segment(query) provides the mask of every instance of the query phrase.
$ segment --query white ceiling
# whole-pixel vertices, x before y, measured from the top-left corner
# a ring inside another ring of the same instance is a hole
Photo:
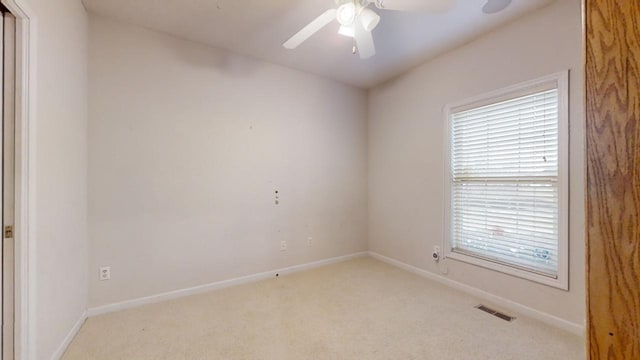
[[[332,23],[294,50],[286,50],[281,46],[285,40],[327,9],[336,5],[333,0],[83,0],[86,7],[91,12],[206,44],[330,78],[366,89],[392,78],[430,58],[459,46],[503,24],[548,4],[555,0],[514,0],[510,7],[500,13],[492,15],[483,14],[481,10],[487,0],[457,0],[454,9],[442,14],[411,13],[377,10],[383,19],[373,33],[376,43],[377,55],[367,61],[351,54],[352,40],[337,34],[338,23]]]

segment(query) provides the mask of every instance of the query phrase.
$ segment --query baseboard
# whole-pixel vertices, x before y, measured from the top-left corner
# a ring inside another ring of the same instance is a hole
[[[68,347],[73,340],[88,317],[87,311],[84,311],[78,320],[71,329],[58,348],[51,357],[51,360],[57,360],[61,359]]]
[[[479,289],[447,278],[439,275],[382,255],[375,252],[369,251],[369,255],[373,258],[434,281],[464,292],[470,295],[490,302],[505,309],[542,322],[580,336],[584,336],[585,330],[584,326],[560,318],[495,295]]]
[[[536,319],[542,322],[580,336],[584,336],[584,326],[526,306],[476,288],[382,255],[371,251],[346,255],[259,273],[203,285],[115,303],[92,308],[87,311],[69,333],[65,340],[51,360],[56,360],[60,358],[86,318],[145,305],[213,291],[272,278],[276,273],[284,275],[320,267],[361,257],[368,256],[410,272],[464,292],[470,295],[490,302],[505,309],[527,317]]]
[[[312,262],[264,272],[198,286],[167,292],[145,297],[109,304],[88,309],[88,316],[90,317],[145,305],[208,292],[235,286],[259,281],[271,278],[276,274],[284,275],[311,269],[349,260],[360,257],[364,257],[369,254],[366,251]]]

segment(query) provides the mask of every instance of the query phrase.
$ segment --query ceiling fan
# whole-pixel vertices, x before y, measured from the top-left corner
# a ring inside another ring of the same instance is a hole
[[[362,59],[371,58],[376,52],[373,37],[371,32],[379,23],[380,17],[369,5],[373,5],[377,8],[383,10],[412,11],[446,11],[454,4],[455,0],[335,0],[337,7],[326,11],[286,41],[283,46],[288,49],[294,49],[314,34],[336,19],[340,26],[338,34],[353,38],[355,43],[354,48],[359,54]]]
[[[353,53],[358,53],[361,59],[367,59],[375,55],[376,51],[372,33],[380,21],[380,16],[370,8],[371,5],[380,10],[437,12],[447,11],[454,5],[456,0],[335,0],[336,8],[329,9],[284,42],[283,46],[288,49],[294,49],[331,22],[335,20],[340,24],[338,34],[353,38],[354,42]],[[483,13],[492,14],[504,10],[513,0],[488,0],[483,9]]]

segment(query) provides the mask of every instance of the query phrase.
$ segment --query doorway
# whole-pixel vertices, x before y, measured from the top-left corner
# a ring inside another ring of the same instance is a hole
[[[0,360],[14,360],[15,336],[15,258],[14,227],[15,209],[14,203],[15,143],[15,92],[16,84],[15,70],[16,18],[3,7],[0,19],[0,45],[2,56],[2,62],[0,78],[1,90],[0,102],[2,106],[2,135],[0,139],[2,154],[2,165],[1,169],[2,187],[1,195],[2,211],[2,245],[0,249],[2,264],[0,268],[0,277],[2,284],[0,288],[1,295],[0,310],[2,321],[1,331],[2,335],[2,343],[0,355]]]

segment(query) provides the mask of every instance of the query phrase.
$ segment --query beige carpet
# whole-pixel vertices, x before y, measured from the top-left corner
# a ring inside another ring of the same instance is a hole
[[[132,359],[139,360],[151,359],[192,360],[215,359],[394,359],[553,360],[584,359],[584,342],[581,338],[521,316],[511,324],[473,308],[479,302],[464,294],[369,258],[362,258],[317,269],[260,282],[91,318],[84,325],[64,356],[64,360]]]

